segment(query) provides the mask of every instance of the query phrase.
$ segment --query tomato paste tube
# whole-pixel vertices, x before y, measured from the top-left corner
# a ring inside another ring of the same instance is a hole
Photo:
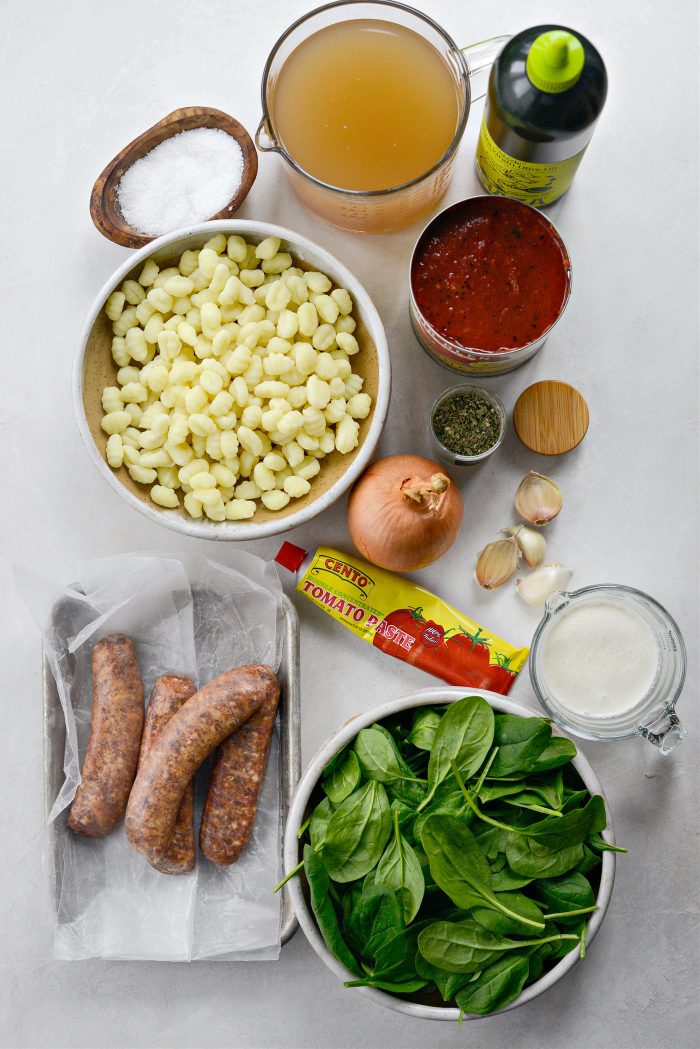
[[[415,583],[356,558],[322,546],[312,554],[285,541],[274,560],[297,576],[296,589],[366,642],[453,685],[466,686],[507,694],[528,655],[528,648],[516,648],[487,631],[461,612]]]

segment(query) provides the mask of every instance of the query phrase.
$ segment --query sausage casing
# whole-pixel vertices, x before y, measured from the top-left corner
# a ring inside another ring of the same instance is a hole
[[[144,696],[134,644],[126,635],[116,634],[104,638],[93,647],[92,658],[93,696],[90,736],[81,774],[81,781],[71,806],[67,821],[69,828],[77,834],[90,837],[104,837],[115,828],[124,812],[136,772],[144,717]]]
[[[171,718],[197,690],[189,678],[173,673],[156,678],[147,709],[139,759],[139,769],[142,766],[155,741]],[[157,871],[167,874],[188,874],[195,868],[196,854],[194,831],[194,784],[190,782],[186,788],[178,811],[171,837],[164,852],[158,857],[150,861]]]
[[[224,672],[193,695],[170,720],[155,741],[138,772],[128,803],[125,824],[126,834],[133,848],[151,861],[158,858],[168,845],[186,787],[206,757],[229,735],[238,728],[259,708],[271,691],[279,687],[272,669],[263,665],[249,665]]]
[[[200,831],[200,847],[204,856],[212,862],[221,865],[230,865],[237,861],[248,842],[252,831],[279,700],[279,687],[268,695],[259,709],[245,724],[222,743],[217,753],[208,790]]]

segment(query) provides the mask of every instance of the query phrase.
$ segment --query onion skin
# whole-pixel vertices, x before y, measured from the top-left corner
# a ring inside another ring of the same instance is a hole
[[[368,467],[352,489],[348,504],[348,528],[354,544],[365,559],[380,567],[397,572],[413,571],[429,565],[445,553],[453,544],[459,532],[463,516],[463,506],[460,492],[441,466],[433,461],[417,455],[401,454],[377,460]]]

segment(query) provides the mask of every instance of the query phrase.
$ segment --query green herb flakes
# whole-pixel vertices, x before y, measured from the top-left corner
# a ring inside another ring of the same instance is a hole
[[[442,445],[453,453],[464,456],[475,456],[483,454],[495,445],[499,438],[502,426],[502,418],[498,408],[487,396],[476,390],[468,390],[449,395],[438,404],[433,413],[432,422],[435,435]]]

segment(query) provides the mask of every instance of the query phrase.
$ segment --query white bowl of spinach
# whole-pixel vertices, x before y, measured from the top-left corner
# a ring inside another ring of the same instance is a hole
[[[354,994],[364,994],[382,1005],[415,1017],[454,1020],[489,1015],[526,1003],[553,985],[582,957],[605,917],[613,886],[617,850],[601,785],[589,764],[568,738],[552,732],[551,722],[492,692],[441,687],[416,692],[353,718],[322,747],[303,776],[291,806],[285,832],[284,857],[293,903],[301,926],[317,954]]]

